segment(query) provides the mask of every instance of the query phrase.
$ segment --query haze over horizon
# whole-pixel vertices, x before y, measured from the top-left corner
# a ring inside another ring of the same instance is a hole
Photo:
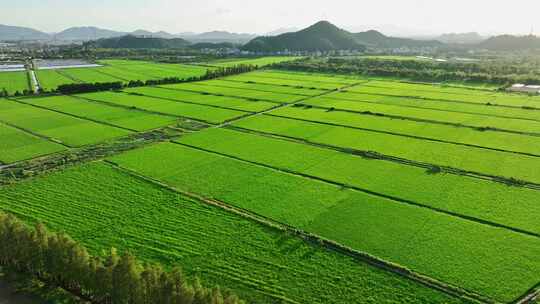
[[[435,0],[383,0],[367,4],[341,0],[334,1],[330,4],[319,0],[276,1],[266,2],[248,2],[236,0],[205,0],[193,1],[155,0],[151,2],[143,0],[90,1],[74,0],[19,0],[2,4],[0,19],[2,24],[29,27],[46,32],[58,32],[73,26],[93,26],[127,32],[139,29],[176,33],[183,32],[203,32],[215,30],[249,33],[265,33],[281,28],[302,28],[321,20],[327,20],[348,30],[359,31],[374,28],[393,35],[432,35],[453,32],[468,32],[475,31],[484,34],[498,34],[502,33],[517,34],[540,33],[540,20],[535,16],[540,7],[540,1],[528,0],[514,1],[511,8],[506,1],[499,0],[489,1],[475,1],[455,0],[449,6],[447,1]]]

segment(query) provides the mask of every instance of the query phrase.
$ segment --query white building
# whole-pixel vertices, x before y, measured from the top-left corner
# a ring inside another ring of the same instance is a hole
[[[515,84],[508,88],[509,91],[518,92],[529,93],[540,94],[540,85],[531,85],[519,84]]]

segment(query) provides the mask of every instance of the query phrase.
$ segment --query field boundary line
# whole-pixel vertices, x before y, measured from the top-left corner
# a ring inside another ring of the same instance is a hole
[[[318,80],[309,80],[303,79],[289,78],[277,77],[261,75],[255,75],[254,78],[272,79],[279,80],[304,82],[308,82],[324,84],[335,85],[347,86],[351,84],[349,83],[344,83],[339,81],[339,80],[335,82],[330,82]],[[266,70],[262,69],[264,70],[259,70],[261,71],[269,73],[273,73],[273,71],[271,70]],[[360,79],[350,79],[353,80],[362,80]],[[234,79],[230,81],[238,81]],[[328,75],[324,75],[328,78],[329,78]],[[252,81],[256,82],[258,81],[254,80]],[[361,84],[362,83],[358,83],[357,85]],[[321,89],[323,88],[318,88]]]
[[[405,267],[382,259],[368,253],[353,249],[334,241],[309,232],[304,231],[295,227],[245,209],[237,207],[214,198],[208,198],[202,195],[196,193],[184,191],[178,188],[156,179],[145,175],[109,160],[102,160],[111,166],[143,181],[148,182],[167,190],[184,195],[199,202],[214,206],[252,221],[269,228],[278,230],[283,233],[289,233],[313,245],[318,246],[322,249],[332,251],[353,258],[358,262],[362,262],[372,266],[395,274],[423,285],[429,288],[437,290],[456,298],[471,300],[477,303],[500,303],[490,298],[440,281],[413,271]]]
[[[540,283],[539,283],[528,291],[526,294],[511,303],[518,304],[531,304],[536,300],[540,299]]]
[[[241,96],[224,94],[211,93],[203,91],[204,92],[194,90],[178,88],[167,87],[163,85],[159,85],[155,87],[157,87],[163,89],[171,90],[176,91],[181,91],[185,92],[198,93],[202,95],[205,95],[201,93],[204,93],[210,95],[222,97],[227,97],[240,99],[244,99],[249,101],[253,99],[258,99],[256,100],[274,103],[283,103],[273,100],[257,98],[253,98]],[[271,92],[277,94],[281,94],[283,93]],[[197,85],[203,88],[206,86]],[[296,95],[295,96],[303,97],[305,96]],[[190,84],[192,83],[188,83],[186,84]],[[215,78],[218,79],[220,78]],[[181,84],[183,83],[178,83]],[[296,102],[298,101],[293,101]]]
[[[210,107],[228,110],[237,111],[248,113],[255,113],[254,111],[250,111],[246,110],[238,109],[216,105],[211,105],[207,104],[199,103],[183,100],[175,99],[164,97],[155,96],[137,92],[134,94],[130,92],[120,91],[128,95],[142,96],[146,97],[170,101],[181,103],[197,105]],[[257,102],[255,101],[250,101],[246,100],[245,102]],[[199,94],[204,98],[205,94]],[[161,87],[154,87],[160,89],[164,89]],[[272,102],[270,103],[274,103],[276,102]]]
[[[277,167],[259,162],[247,160],[245,159],[220,152],[213,151],[203,148],[179,142],[173,140],[172,143],[193,149],[231,159],[241,162],[269,169],[275,171],[297,176],[317,181],[347,189],[353,190],[392,201],[427,209],[439,213],[484,225],[498,228],[502,228],[513,232],[523,234],[534,237],[540,238],[540,233],[536,233],[506,225],[470,216],[436,207],[425,205],[421,203],[406,199],[370,190],[360,187],[348,184],[337,182],[329,179],[308,174],[284,168]]]
[[[303,118],[300,118],[270,113],[265,114],[269,116],[291,120],[300,121],[316,124],[322,125],[326,125],[334,127],[338,127],[355,130],[377,133],[385,134],[422,140],[456,145],[468,147],[508,153],[521,155],[533,157],[540,157],[540,154],[536,154],[525,152],[515,151],[490,147],[483,146],[474,144],[463,143],[441,139],[432,138],[428,137],[405,134],[389,131],[379,130],[348,125],[339,124],[337,123],[320,121]]]
[[[16,125],[11,123],[9,123],[3,120],[0,120],[0,123],[19,130],[23,132],[46,140],[54,143],[59,144],[69,149],[73,148],[74,147],[68,145],[60,140],[44,135]]]
[[[61,114],[73,117],[80,119],[89,121],[100,124],[115,128],[122,129],[126,131],[133,132],[139,132],[139,131],[132,129],[116,125],[105,121],[101,121],[91,118],[78,115],[61,111],[62,110],[52,109],[44,106],[23,102],[24,98],[22,99],[9,99],[11,100],[18,103],[38,108],[40,109],[58,113]],[[60,95],[62,96],[71,97],[68,95]]]
[[[416,96],[396,95],[392,95],[380,93],[366,93],[354,91],[347,91],[348,93],[359,94],[366,94],[382,96],[391,97],[398,97],[412,99],[419,99],[429,101],[435,101],[433,102],[439,101],[455,103],[467,104],[483,106],[491,106],[508,108],[512,108],[526,110],[531,110],[535,111],[540,110],[540,108],[535,107],[525,108],[522,106],[517,106],[505,105],[487,102],[488,103],[477,103],[459,100],[439,98],[435,98]],[[366,87],[384,90],[389,88],[373,85],[363,85]],[[464,94],[470,96],[476,96],[473,94]],[[492,94],[498,92],[489,92]],[[410,83],[413,84],[419,84],[417,83]],[[418,91],[417,89],[412,91]],[[427,92],[426,90],[421,92]],[[532,102],[538,102],[537,100]],[[451,93],[445,93],[448,94],[453,94]],[[403,83],[408,83],[407,81]],[[510,96],[515,96],[514,94]]]
[[[478,131],[487,131],[500,132],[523,135],[527,136],[540,137],[540,133],[519,131],[497,128],[496,127],[484,126],[483,127],[467,125],[459,123],[449,122],[427,119],[417,118],[405,116],[389,114],[379,112],[363,111],[345,109],[332,107],[328,107],[317,105],[305,104],[301,104],[305,107],[311,108],[322,109],[332,111],[343,112],[364,115],[368,115],[386,117],[397,119],[419,122],[438,124],[444,125],[448,125],[461,128],[469,128]]]
[[[354,149],[341,147],[328,144],[312,142],[307,140],[291,136],[283,135],[275,133],[259,131],[232,125],[233,126],[226,126],[223,128],[233,129],[244,132],[277,139],[285,140],[297,143],[333,150],[344,153],[364,158],[392,162],[400,164],[422,168],[427,170],[440,169],[441,173],[447,173],[467,177],[496,182],[509,186],[528,188],[532,190],[540,190],[540,184],[526,181],[514,180],[512,178],[497,176],[446,166],[439,166],[434,164],[415,161],[393,156],[387,155],[372,151]]]
[[[288,93],[278,92],[267,90],[256,89],[250,88],[242,88],[220,84],[209,84],[211,85],[200,84],[203,82],[198,81],[196,82],[192,82],[191,84],[199,85],[204,87],[205,86],[209,86],[221,88],[238,89],[268,93],[275,93],[291,95],[306,97],[307,96],[313,96],[311,95],[302,94],[294,93]],[[235,82],[230,80],[222,79],[212,79],[215,80],[219,80],[229,82]],[[277,85],[270,85],[272,86],[281,87],[283,88],[285,86]],[[255,83],[243,82],[246,84],[257,84]],[[261,85],[269,85],[267,84],[258,84]],[[293,89],[296,87],[289,87]],[[302,88],[303,89],[309,90],[310,89]]]
[[[121,77],[111,74],[107,73],[103,71],[102,71],[99,67],[95,68],[95,71],[99,73],[116,79],[120,81],[127,82],[131,81],[132,80],[125,79]],[[105,65],[101,67],[107,67]]]
[[[66,95],[76,98],[85,100],[91,102],[105,104],[111,106],[127,109],[134,109],[138,111],[154,114],[158,115],[171,117],[178,118],[195,121],[201,123],[212,125],[216,125],[216,123],[211,122],[200,119],[193,118],[185,116],[171,114],[155,111],[144,109],[134,106],[129,106],[117,104],[107,101],[94,99],[86,97],[83,97],[79,95]]]
[[[399,102],[393,104],[382,102],[363,100],[356,100],[339,97],[329,96],[328,98],[334,99],[338,101],[345,101],[355,103],[364,103],[380,105],[386,105],[399,107],[416,109],[423,110],[428,110],[441,112],[454,113],[474,115],[490,117],[506,119],[511,119],[529,121],[540,122],[540,119],[527,118],[521,117],[508,116],[495,114],[488,114],[476,112],[472,112],[455,110],[441,109],[430,107],[423,107],[415,105],[404,105]],[[479,104],[474,104],[481,107],[493,107],[487,105]],[[515,108],[525,111],[531,111],[526,109],[522,108]],[[365,94],[368,95],[378,95],[376,94]],[[347,91],[348,94],[351,91]],[[414,100],[416,98],[410,98]],[[392,95],[388,97],[393,97]],[[362,93],[358,93],[359,95]]]

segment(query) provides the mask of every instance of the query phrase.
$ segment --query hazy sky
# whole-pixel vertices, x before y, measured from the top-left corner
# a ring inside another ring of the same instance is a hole
[[[154,31],[161,30],[172,32],[223,30],[242,32],[264,33],[283,27],[303,27],[322,19],[328,20],[339,26],[360,31],[367,26],[378,26],[387,32],[401,31],[405,33],[416,32],[430,33],[476,31],[484,33],[529,33],[533,27],[536,33],[540,33],[540,0],[516,0],[512,1],[494,0],[360,0],[286,0],[257,1],[223,0],[96,0],[89,1],[76,0],[0,0],[0,24],[27,26],[50,32],[56,32],[72,26],[90,25],[124,31],[131,31],[142,28]]]

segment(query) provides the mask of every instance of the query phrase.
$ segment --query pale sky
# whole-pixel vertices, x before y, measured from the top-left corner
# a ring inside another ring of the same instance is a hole
[[[540,0],[516,0],[512,1],[490,0],[345,0],[324,1],[320,0],[273,0],[269,1],[211,0],[56,0],[0,0],[0,23],[10,25],[26,26],[49,32],[57,32],[72,26],[96,26],[121,31],[132,31],[140,28],[155,31],[162,30],[173,33],[192,31],[199,32],[214,30],[226,30],[236,32],[265,33],[284,27],[302,28],[322,19],[330,21],[341,27],[357,31],[370,27],[377,27],[387,32],[422,33],[427,34],[476,31],[483,33],[529,33],[533,27],[535,33],[540,33]]]

